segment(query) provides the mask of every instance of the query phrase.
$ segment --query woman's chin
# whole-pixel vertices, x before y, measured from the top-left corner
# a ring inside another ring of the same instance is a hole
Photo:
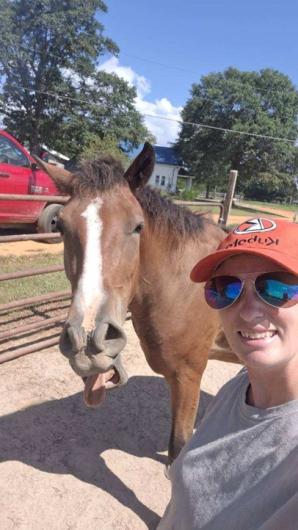
[[[255,340],[238,338],[237,345],[235,343],[235,349],[241,361],[247,366],[257,366],[268,367],[278,365],[283,362],[284,358],[280,349],[280,343],[277,335],[269,339],[253,339]]]
[[[270,369],[279,368],[284,364],[286,364],[286,359],[279,351],[272,347],[267,349],[265,348],[259,348],[255,347],[250,349],[249,351],[243,351],[243,349],[239,355],[244,365],[248,368],[259,368],[263,370],[267,368]]]

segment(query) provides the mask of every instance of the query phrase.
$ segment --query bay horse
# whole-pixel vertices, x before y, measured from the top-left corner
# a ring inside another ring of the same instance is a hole
[[[88,406],[98,406],[104,398],[106,390],[123,384],[128,380],[119,355],[126,343],[123,325],[128,308],[131,312],[133,324],[150,367],[156,372],[163,375],[171,389],[172,426],[168,451],[168,462],[173,461],[192,434],[198,403],[201,378],[207,363],[209,350],[219,329],[218,315],[205,303],[202,284],[193,284],[188,276],[195,263],[216,248],[225,235],[224,231],[204,215],[198,215],[172,203],[146,184],[153,170],[155,160],[153,147],[146,142],[142,151],[125,172],[121,164],[110,156],[102,156],[93,161],[85,161],[74,174],[36,159],[39,164],[52,177],[59,188],[70,195],[70,200],[61,211],[59,223],[64,240],[64,260],[66,274],[71,284],[72,294],[71,307],[60,338],[60,351],[67,357],[73,370],[85,380],[84,399]]]

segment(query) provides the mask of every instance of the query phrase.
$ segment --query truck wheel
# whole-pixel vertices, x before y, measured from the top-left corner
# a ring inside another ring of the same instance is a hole
[[[57,221],[58,223],[58,214],[60,210],[63,206],[58,204],[51,204],[46,206],[42,212],[38,220],[37,227],[37,231],[40,233],[50,233],[59,232],[58,226]],[[54,239],[49,239],[45,238],[42,242],[51,243],[57,243],[62,241],[62,237],[58,237]]]

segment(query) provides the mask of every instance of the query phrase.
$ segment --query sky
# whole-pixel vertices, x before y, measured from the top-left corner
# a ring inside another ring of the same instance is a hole
[[[220,72],[230,66],[247,71],[274,68],[287,75],[297,87],[298,83],[298,0],[183,0],[105,0],[108,10],[107,14],[100,14],[99,18],[105,28],[104,34],[114,40],[121,50],[118,57],[102,57],[100,68],[117,73],[137,89],[136,108],[143,114],[158,115],[168,119],[165,120],[144,116],[145,124],[155,136],[158,145],[170,145],[177,137],[179,125],[175,120],[179,120],[181,110],[190,96],[191,85],[200,81],[201,76],[213,72]]]

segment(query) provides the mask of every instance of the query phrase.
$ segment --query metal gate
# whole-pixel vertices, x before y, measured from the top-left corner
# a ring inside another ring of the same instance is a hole
[[[0,364],[33,352],[58,344],[61,327],[65,319],[70,297],[70,290],[55,291],[42,295],[24,298],[0,305]],[[17,281],[18,279],[63,271],[63,265],[48,266],[48,267],[25,270],[10,273],[0,274],[0,291],[2,282],[9,281]],[[60,233],[44,233],[40,234],[28,234],[0,236],[0,245],[11,242],[34,240],[35,241],[55,239],[60,236]],[[63,196],[17,195],[0,194],[0,199],[11,200],[28,200],[62,204],[69,199]],[[10,344],[18,341],[25,342],[24,346],[14,348]],[[47,335],[49,330],[53,330],[54,336],[44,337],[44,331]],[[25,319],[19,316],[20,310],[27,312]],[[33,336],[37,332],[41,332],[36,340]],[[59,303],[62,303],[62,307],[59,311]],[[22,322],[29,319],[29,323]],[[21,320],[21,325],[17,324]]]

